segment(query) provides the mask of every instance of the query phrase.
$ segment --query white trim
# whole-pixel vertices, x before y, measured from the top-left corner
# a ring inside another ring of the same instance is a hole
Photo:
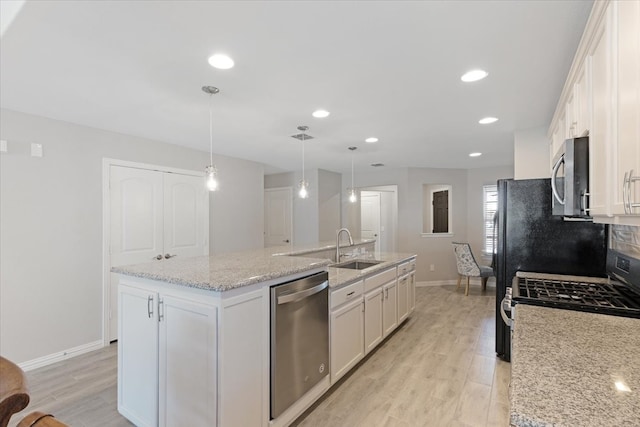
[[[109,320],[110,304],[110,267],[111,263],[110,248],[110,166],[117,166],[149,170],[192,176],[205,177],[205,171],[195,171],[135,162],[103,157],[102,162],[102,232],[103,263],[102,268],[102,337],[101,342],[105,346],[110,343],[109,335],[110,318]],[[210,218],[206,218],[204,231],[207,237],[207,247],[209,243],[209,226]]]
[[[99,349],[104,347],[102,340],[95,341],[55,353],[17,364],[24,371],[28,371],[55,363],[61,361],[86,353]]]
[[[421,233],[421,237],[426,238],[436,238],[449,237],[453,237],[456,235],[453,233]]]

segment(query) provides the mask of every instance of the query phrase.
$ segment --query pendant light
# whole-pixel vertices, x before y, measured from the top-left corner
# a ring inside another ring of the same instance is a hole
[[[354,146],[348,147],[348,148],[351,152],[351,187],[349,193],[349,200],[352,204],[353,203],[357,202],[357,197],[356,190],[354,184],[354,151],[358,148]]]
[[[203,86],[201,90],[209,95],[209,128],[210,150],[210,164],[205,168],[206,176],[206,184],[209,191],[217,191],[218,187],[217,173],[217,169],[213,162],[213,126],[212,103],[212,96],[219,93],[219,89],[215,87],[211,86]]]
[[[302,178],[299,184],[299,189],[298,194],[299,198],[304,199],[308,198],[309,195],[308,190],[308,183],[305,179],[305,141],[308,136],[305,132],[310,128],[307,126],[298,126],[297,129],[302,133],[294,136],[302,141]]]

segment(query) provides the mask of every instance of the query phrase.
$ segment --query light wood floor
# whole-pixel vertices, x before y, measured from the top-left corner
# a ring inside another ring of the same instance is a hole
[[[410,319],[375,351],[335,386],[295,423],[300,427],[407,426],[508,427],[508,389],[510,365],[497,359],[494,354],[495,288],[490,286],[482,293],[480,286],[471,286],[469,297],[465,297],[463,288],[456,291],[455,286],[417,288],[416,310]],[[14,426],[25,414],[35,410],[47,411],[72,426],[131,426],[116,410],[116,344],[104,349],[83,355],[27,373],[32,399],[27,409],[13,418],[9,426]]]

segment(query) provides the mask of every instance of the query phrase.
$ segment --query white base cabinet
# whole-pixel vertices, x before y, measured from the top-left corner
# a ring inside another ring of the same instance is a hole
[[[365,355],[372,351],[383,339],[383,290],[381,286],[369,292],[364,295],[364,304],[365,308],[364,317],[364,337]]]
[[[364,357],[364,303],[361,297],[356,300],[345,304],[331,312],[330,321],[331,327],[330,331],[331,367],[331,379],[332,383],[338,380]]]
[[[216,360],[217,356],[216,339],[217,328],[216,317],[216,307],[156,292],[150,288],[120,285],[119,292],[119,310],[120,314],[118,356],[119,365],[118,378],[118,410],[138,426],[216,425]]]

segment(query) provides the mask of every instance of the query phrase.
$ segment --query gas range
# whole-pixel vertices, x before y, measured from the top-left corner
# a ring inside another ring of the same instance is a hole
[[[627,317],[640,318],[640,293],[623,283],[607,278],[602,278],[523,272],[517,272],[512,282],[512,305],[518,303],[597,313]]]

